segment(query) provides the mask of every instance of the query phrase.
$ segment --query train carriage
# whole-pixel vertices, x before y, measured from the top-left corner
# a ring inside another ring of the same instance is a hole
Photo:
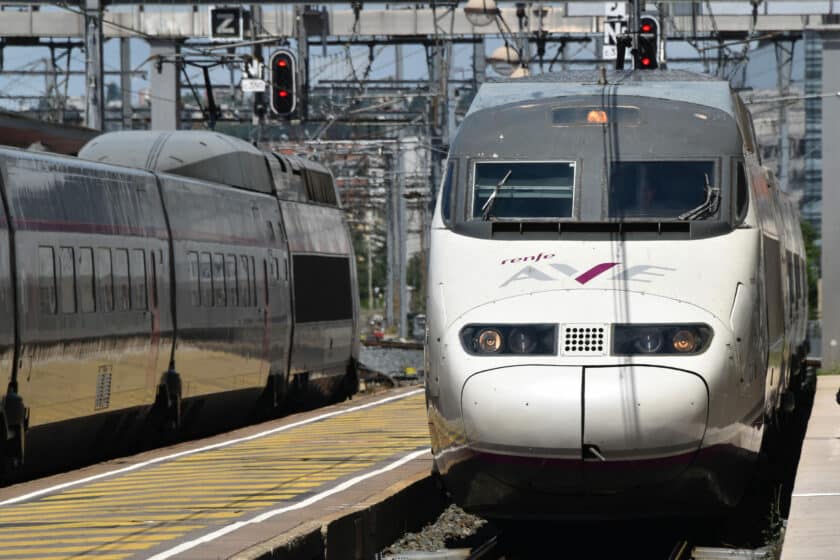
[[[323,399],[344,398],[356,391],[355,365],[359,354],[355,323],[358,311],[352,249],[329,171],[316,164],[299,160],[298,167],[320,175],[320,185],[295,196],[277,186],[293,184],[277,156],[262,152],[240,140],[209,132],[127,132],[101,135],[82,149],[79,159],[0,148],[0,188],[3,214],[0,223],[0,330],[0,372],[6,382],[0,413],[6,437],[0,437],[0,451],[7,464],[38,463],[58,454],[85,455],[87,450],[108,450],[149,430],[187,429],[201,432],[220,418],[226,426],[280,408],[291,386],[317,390]],[[315,315],[316,323],[296,319],[306,305],[318,307],[319,301],[340,302],[340,315]],[[292,261],[302,246],[310,261],[296,268]],[[330,191],[332,201],[313,200],[312,193]],[[294,284],[295,274],[307,290],[303,298]],[[290,208],[280,206],[283,197],[295,200]],[[311,223],[301,228],[301,215]]]
[[[458,503],[481,515],[504,518],[577,518],[710,513],[737,503],[756,464],[768,422],[774,421],[807,349],[802,322],[807,307],[803,291],[796,295],[796,270],[803,271],[804,257],[795,211],[759,161],[749,114],[725,81],[679,71],[627,72],[554,74],[483,84],[452,144],[432,226],[427,310],[426,387],[435,466]]]

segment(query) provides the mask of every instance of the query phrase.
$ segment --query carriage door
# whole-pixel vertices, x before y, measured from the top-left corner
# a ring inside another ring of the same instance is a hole
[[[268,267],[268,260],[263,258],[262,276],[263,292],[263,335],[262,346],[263,366],[265,370],[261,372],[261,378],[265,378],[270,372],[272,360],[271,351],[271,327],[272,317],[270,299],[270,293]]]

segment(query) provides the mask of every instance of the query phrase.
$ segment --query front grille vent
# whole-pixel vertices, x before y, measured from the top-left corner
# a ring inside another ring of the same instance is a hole
[[[608,336],[609,332],[607,325],[601,324],[567,324],[561,326],[562,333],[561,354],[573,356],[600,356],[608,354],[609,344]]]

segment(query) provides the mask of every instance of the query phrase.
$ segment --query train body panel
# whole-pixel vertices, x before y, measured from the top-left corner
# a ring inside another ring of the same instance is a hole
[[[357,356],[356,347],[355,317],[357,313],[352,295],[355,278],[353,271],[351,246],[347,237],[341,233],[347,230],[341,210],[334,207],[316,206],[283,200],[281,204],[291,254],[290,271],[293,285],[295,325],[291,364],[292,375],[307,372],[314,377],[345,372],[347,354]],[[330,277],[335,284],[333,293],[325,293],[318,288],[321,275]]]
[[[166,250],[166,232],[160,200],[152,176],[127,170],[107,172],[95,164],[9,151],[2,158],[5,189],[15,234],[17,292],[20,303],[20,355],[16,379],[17,391],[29,407],[29,428],[102,412],[146,406],[154,401],[157,373],[168,360],[167,340],[171,341],[171,317],[154,309],[151,284],[152,259]]]
[[[604,86],[566,76],[484,85],[453,143],[432,226],[427,311],[426,384],[434,461],[457,502],[472,511],[496,517],[596,517],[707,513],[737,504],[761,448],[767,420],[772,420],[803,355],[805,298],[795,279],[804,275],[802,245],[796,239],[795,213],[753,153],[754,135],[744,108],[725,83],[681,73],[635,74]]]
[[[286,378],[291,324],[287,281],[280,274],[281,263],[288,258],[282,235],[281,215],[274,197],[243,191],[233,191],[217,185],[181,177],[161,176],[160,182],[172,230],[175,269],[178,328],[175,368],[182,378],[182,397],[190,398],[236,390],[265,388],[269,374]]]

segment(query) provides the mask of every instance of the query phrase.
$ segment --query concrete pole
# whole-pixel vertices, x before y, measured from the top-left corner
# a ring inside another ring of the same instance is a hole
[[[486,56],[484,38],[482,37],[478,41],[473,44],[473,78],[474,86],[477,90],[480,85],[486,80]]]
[[[299,107],[298,113],[302,119],[307,119],[308,113],[308,40],[303,19],[303,15],[305,7],[301,5],[295,5],[294,9],[295,19],[295,29],[297,44],[297,90]]]
[[[779,135],[777,169],[777,177],[780,189],[784,192],[789,192],[789,167],[790,153],[786,103],[778,103],[778,125]],[[787,96],[791,80],[792,63],[795,42],[790,40],[790,48],[786,47],[786,41],[778,41],[774,43],[777,68],[777,86],[779,96]]]
[[[396,204],[397,208],[398,263],[399,305],[399,318],[398,325],[400,338],[407,338],[407,314],[409,310],[409,302],[407,286],[407,238],[407,227],[405,189],[405,180],[406,168],[404,151],[399,141],[396,146],[397,174]]]
[[[85,20],[85,54],[86,64],[85,68],[86,122],[87,127],[96,130],[103,130],[104,124],[104,102],[103,69],[102,62],[103,58],[102,47],[103,38],[102,23],[102,17],[103,13],[100,0],[85,0],[84,6]]]
[[[840,144],[840,129],[837,125],[840,120],[840,101],[835,97],[827,97],[822,101],[822,202],[823,216],[821,229],[822,239],[822,340],[822,368],[830,370],[840,367],[840,292],[837,288],[840,284],[840,220],[833,219],[833,211],[840,207],[840,189],[836,180],[840,175],[840,160],[837,156],[837,148]],[[823,35],[822,80],[823,91],[840,91],[840,74],[837,70],[840,66],[840,33],[825,31]]]
[[[372,312],[374,305],[373,282],[373,268],[372,251],[371,234],[369,230],[367,237],[367,277],[368,299],[368,310]]]
[[[130,49],[130,38],[120,38],[120,80],[122,127],[125,130],[132,130],[132,105],[131,76]]]
[[[386,205],[386,277],[385,296],[386,301],[385,312],[385,320],[388,327],[394,326],[395,321],[395,301],[396,297],[395,282],[396,267],[395,250],[396,242],[395,229],[397,220],[396,215],[395,192],[397,191],[396,164],[393,152],[387,152],[385,157],[388,164],[387,168],[389,173],[389,184],[387,188]]]
[[[179,126],[179,115],[180,95],[178,65],[172,58],[177,52],[177,48],[169,41],[149,41],[150,47],[150,52],[153,62],[150,74],[151,106],[151,130],[177,130]],[[168,56],[169,61],[162,61]]]

